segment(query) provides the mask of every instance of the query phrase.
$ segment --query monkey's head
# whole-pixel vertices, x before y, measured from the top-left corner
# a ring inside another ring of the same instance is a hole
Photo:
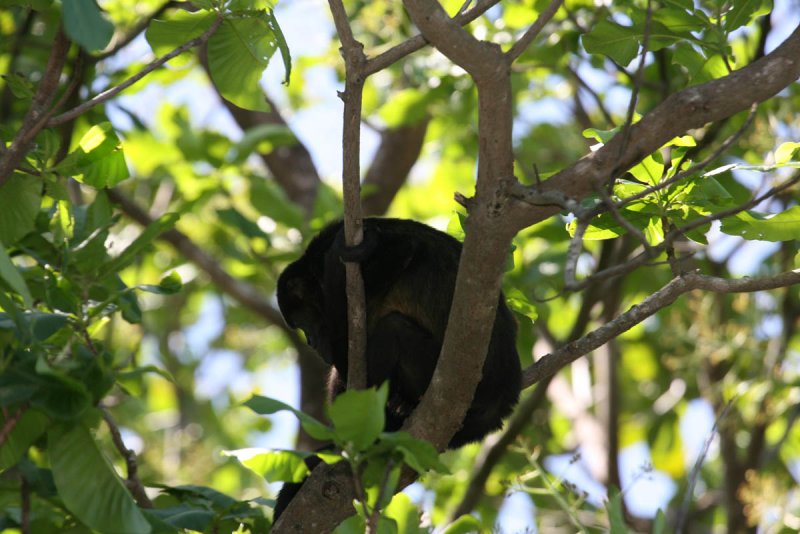
[[[324,316],[324,295],[319,276],[311,270],[306,257],[302,257],[287,267],[280,276],[277,283],[277,298],[280,310],[287,324],[292,328],[298,328],[302,330],[308,343],[327,363],[331,363],[332,359],[329,335]]]

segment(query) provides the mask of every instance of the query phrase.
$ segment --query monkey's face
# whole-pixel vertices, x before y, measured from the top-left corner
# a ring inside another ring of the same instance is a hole
[[[332,363],[332,354],[328,329],[324,317],[324,297],[321,285],[317,277],[310,274],[305,267],[301,259],[287,267],[279,278],[277,286],[277,298],[280,310],[287,324],[292,328],[301,329],[305,335],[307,343],[328,363]]]

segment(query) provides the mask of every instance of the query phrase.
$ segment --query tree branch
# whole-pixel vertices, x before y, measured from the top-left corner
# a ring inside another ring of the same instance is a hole
[[[477,84],[479,103],[479,140],[478,173],[475,201],[470,203],[466,231],[451,309],[440,355],[430,384],[420,403],[404,427],[416,437],[427,439],[441,450],[458,429],[469,406],[480,378],[496,313],[504,262],[513,234],[503,222],[505,189],[511,181],[503,178],[513,176],[512,125],[512,101],[509,62],[498,45],[477,41],[446,14],[438,3],[421,0],[405,0],[406,9],[421,32],[434,46],[467,71]]]
[[[731,116],[773,96],[800,77],[800,25],[783,43],[769,54],[749,65],[724,77],[696,86],[690,87],[672,95],[630,127],[630,143],[620,152],[625,137],[620,133],[598,150],[584,157],[541,184],[542,191],[556,191],[577,200],[592,194],[595,186],[606,182],[660,148],[667,141],[692,129]],[[541,206],[533,207],[515,202],[509,214],[509,222],[518,230],[541,221],[556,213],[558,208]]]
[[[153,508],[153,504],[147,495],[145,489],[138,476],[138,467],[135,453],[126,447],[123,440],[119,429],[108,410],[104,407],[99,407],[111,435],[112,441],[120,454],[124,459],[126,464],[127,476],[126,485],[139,506],[143,508]]]
[[[344,234],[346,247],[357,247],[363,240],[363,220],[361,203],[360,160],[360,134],[363,90],[365,80],[364,69],[366,61],[362,45],[353,36],[342,0],[329,0],[329,5],[342,46],[341,51],[345,64],[345,91],[340,96],[344,102],[343,134],[342,138],[343,164],[342,176],[344,209]],[[348,326],[348,358],[347,389],[364,389],[367,384],[366,351],[366,318],[365,291],[359,263],[348,260],[345,264]]]
[[[430,42],[421,34],[419,34],[375,57],[368,60],[364,71],[365,75],[370,75],[386,68],[402,58],[426,46]],[[493,6],[499,2],[499,0],[478,0],[473,8],[464,12],[460,12],[452,19],[458,24],[463,26],[476,19]]]
[[[521,55],[544,28],[544,27],[554,16],[563,3],[563,0],[551,0],[547,7],[542,11],[537,19],[531,26],[506,54],[511,62],[515,61]]]
[[[191,40],[145,66],[144,68],[118,85],[104,91],[87,101],[70,110],[51,118],[47,123],[48,127],[57,126],[77,117],[96,106],[112,98],[167,62],[178,55],[207,41],[223,22],[223,18],[219,15],[211,26],[200,36]]]
[[[728,279],[692,273],[687,273],[675,278],[662,288],[611,321],[580,338],[544,356],[523,372],[523,387],[528,387],[554,374],[565,366],[640,323],[660,310],[672,304],[682,294],[698,289],[720,293],[736,293],[760,291],[790,286],[800,283],[800,270],[793,270],[771,277],[751,279]]]
[[[65,64],[70,43],[62,29],[59,29],[56,35],[51,53],[36,92],[33,98],[29,109],[16,136],[8,148],[0,151],[0,189],[9,180],[13,172],[24,158],[31,143],[39,132],[44,128],[52,110],[48,110],[57,90],[63,68]]]

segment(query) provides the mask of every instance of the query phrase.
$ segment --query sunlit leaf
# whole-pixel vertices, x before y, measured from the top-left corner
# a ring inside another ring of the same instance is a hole
[[[223,455],[237,458],[241,464],[269,482],[283,481],[290,482],[299,482],[305,479],[310,472],[304,459],[312,454],[298,451],[284,450],[274,450],[250,448],[237,450],[223,451]]]
[[[260,111],[268,111],[269,107],[259,81],[264,70],[277,47],[274,35],[266,19],[259,16],[227,18],[208,42],[208,60],[211,76],[220,92],[226,99],[242,108]]]
[[[369,388],[362,390],[349,390],[337,396],[331,404],[328,411],[334,430],[335,440],[340,444],[348,444],[357,451],[363,451],[375,441],[383,429],[385,422],[385,406],[388,395],[388,383],[384,383],[379,389]]]
[[[749,240],[778,241],[792,241],[797,239],[800,234],[800,206],[795,206],[783,212],[776,214],[767,214],[754,211],[747,211],[722,220],[721,231],[727,234],[742,237]]]
[[[265,415],[269,415],[281,411],[289,411],[296,415],[304,429],[314,438],[320,440],[327,440],[333,438],[333,433],[330,428],[309,415],[295,409],[287,404],[277,400],[257,395],[251,398],[243,404],[258,414]]]

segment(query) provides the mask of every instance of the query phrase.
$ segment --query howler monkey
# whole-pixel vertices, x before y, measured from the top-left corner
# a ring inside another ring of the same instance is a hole
[[[420,223],[408,220],[371,218],[364,220],[364,240],[356,249],[345,247],[342,221],[326,227],[311,241],[302,257],[288,266],[278,279],[277,296],[280,309],[289,326],[302,329],[308,342],[325,361],[332,365],[328,392],[334,397],[346,389],[348,337],[344,260],[359,261],[365,286],[367,386],[376,386],[389,380],[389,394],[386,410],[386,431],[398,430],[414,409],[430,383],[442,345],[454,291],[456,274],[462,246],[453,237]],[[517,401],[521,385],[521,370],[515,344],[516,324],[501,294],[482,376],[460,430],[453,437],[447,447],[455,448],[480,439],[498,427]],[[282,491],[276,511],[276,518],[290,499]]]

